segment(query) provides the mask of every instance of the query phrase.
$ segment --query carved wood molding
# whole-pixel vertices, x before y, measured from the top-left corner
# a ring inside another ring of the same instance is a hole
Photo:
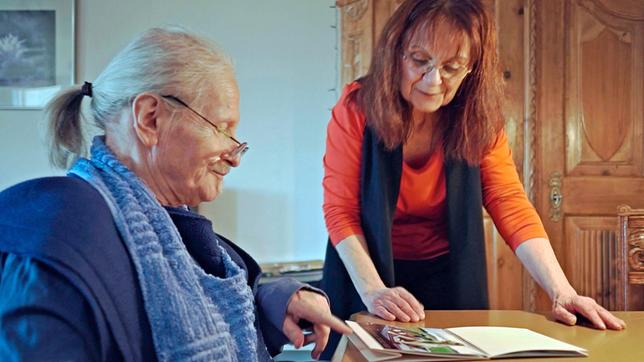
[[[350,20],[355,21],[360,19],[366,12],[369,6],[369,0],[360,0],[348,1],[350,0],[342,1],[338,0],[335,4],[342,9],[343,15],[346,15]]]
[[[349,82],[354,80],[359,77],[362,70],[362,57],[361,55],[362,39],[364,35],[362,31],[353,33],[347,35],[346,42],[347,47],[343,50],[348,51],[349,55],[343,64],[344,68],[348,69],[348,78],[343,80],[345,82]]]
[[[525,156],[524,163],[524,184],[529,200],[534,204],[536,200],[535,179],[536,151],[537,135],[536,129],[537,89],[537,63],[536,59],[537,45],[537,19],[536,0],[526,0],[524,13],[525,15],[524,36],[527,41],[523,43],[528,45],[524,54],[526,74],[525,77],[527,85],[525,95],[525,127],[524,152]],[[537,292],[536,283],[525,269],[523,275],[523,310],[536,311],[536,296]]]
[[[627,205],[619,205],[617,209],[618,214],[621,215],[625,215],[631,213],[632,211],[631,207]]]
[[[622,283],[622,287],[626,289],[628,287],[624,283],[632,285],[644,285],[644,210],[640,209],[633,209],[627,205],[618,205],[619,233],[623,258],[620,264],[623,268],[622,272],[626,280]]]
[[[598,11],[609,14],[618,18],[628,20],[639,21],[644,20],[644,7],[637,3],[638,0],[633,0],[631,5],[626,1],[596,0],[578,0],[579,5],[591,11]]]
[[[640,285],[644,285],[644,272],[630,272],[628,280],[629,284]]]
[[[629,271],[629,275],[631,270],[638,272],[644,272],[644,228],[635,228],[637,229],[632,229],[628,237],[628,258],[630,270]]]
[[[525,63],[527,86],[525,94],[525,124],[527,132],[524,144],[525,151],[524,172],[524,184],[529,199],[534,205],[536,196],[535,183],[536,148],[537,136],[536,126],[537,96],[537,62],[536,57],[537,49],[537,37],[536,0],[526,0],[526,6],[528,10],[526,15],[527,29],[525,36],[527,38],[526,45]]]

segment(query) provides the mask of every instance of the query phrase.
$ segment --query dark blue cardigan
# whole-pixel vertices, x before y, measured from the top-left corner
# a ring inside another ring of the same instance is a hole
[[[0,323],[0,358],[42,356],[53,359],[77,356],[85,347],[87,360],[156,361],[151,332],[145,311],[135,268],[113,222],[112,215],[101,195],[86,182],[74,177],[51,177],[24,182],[0,193]],[[253,288],[256,298],[256,323],[261,359],[269,359],[268,353],[275,355],[287,340],[280,330],[287,304],[292,294],[304,286],[292,279],[257,287],[257,283],[261,270],[255,261],[235,244],[213,232],[211,222],[199,215],[183,209],[167,208],[183,239],[189,252],[206,272],[217,275],[222,271],[214,243],[218,240],[236,262],[247,271],[249,285]],[[37,316],[43,312],[58,323],[62,320],[85,339],[84,346],[78,346],[73,352],[52,348],[65,345],[65,335],[49,336],[56,339],[40,344],[38,332],[46,334],[49,327]],[[21,325],[32,329],[31,337],[21,332]],[[65,306],[76,306],[81,310],[71,310]],[[59,300],[58,296],[63,296],[74,300]]]

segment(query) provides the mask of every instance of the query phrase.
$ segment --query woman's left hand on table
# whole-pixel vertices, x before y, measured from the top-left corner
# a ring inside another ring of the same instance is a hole
[[[580,318],[585,318],[595,328],[605,330],[603,329],[622,330],[627,326],[624,321],[616,317],[590,297],[582,296],[575,293],[559,296],[554,298],[552,310],[553,317],[564,324],[573,325],[580,323]]]

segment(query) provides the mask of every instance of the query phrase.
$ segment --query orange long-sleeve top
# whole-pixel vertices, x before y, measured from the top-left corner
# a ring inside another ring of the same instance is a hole
[[[334,108],[327,130],[326,150],[323,163],[325,172],[323,181],[324,195],[323,209],[326,223],[332,244],[336,245],[350,235],[364,235],[361,227],[359,203],[360,183],[360,167],[363,135],[366,122],[364,114],[355,103],[347,103],[348,94],[360,86],[355,82],[348,85]],[[422,167],[414,168],[403,162],[400,190],[392,227],[392,246],[394,258],[404,260],[427,260],[449,252],[446,213],[446,187],[442,151],[436,151]],[[483,158],[480,165],[483,203],[503,238],[513,251],[524,241],[536,237],[548,237],[538,215],[526,196],[517,173],[505,132],[501,131]]]

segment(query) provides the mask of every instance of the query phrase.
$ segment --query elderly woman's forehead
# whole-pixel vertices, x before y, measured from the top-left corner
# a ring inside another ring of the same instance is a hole
[[[218,116],[227,119],[226,121],[235,121],[239,113],[239,91],[235,88],[228,88],[226,89],[220,89],[217,91],[212,93],[208,98],[204,99],[204,102],[209,111]]]
[[[229,82],[213,85],[201,90],[200,95],[196,97],[196,101],[203,106],[221,106],[225,105],[227,106],[239,104],[239,92],[236,84]]]

